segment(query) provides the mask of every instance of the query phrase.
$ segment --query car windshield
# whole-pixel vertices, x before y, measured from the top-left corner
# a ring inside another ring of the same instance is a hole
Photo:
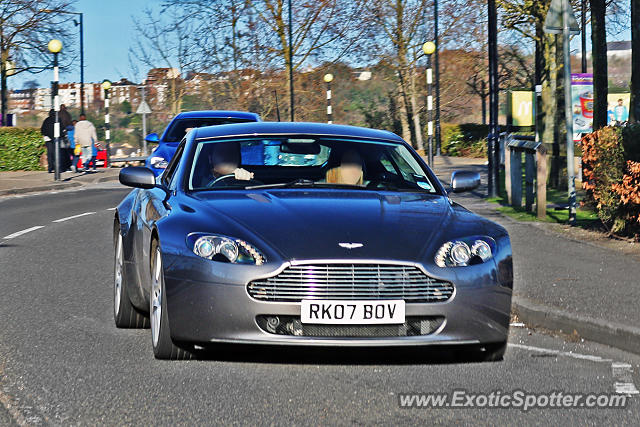
[[[164,138],[164,142],[178,142],[182,140],[188,131],[194,128],[219,125],[252,122],[255,120],[251,120],[239,118],[217,117],[219,118],[202,118],[191,118],[179,119],[172,122]]]
[[[331,187],[350,189],[382,189],[390,191],[413,191],[439,193],[438,188],[407,147],[398,143],[390,142],[310,136],[292,138],[248,138],[197,142],[188,178],[188,190],[246,189],[255,190],[262,188],[293,187],[303,186],[324,188]]]

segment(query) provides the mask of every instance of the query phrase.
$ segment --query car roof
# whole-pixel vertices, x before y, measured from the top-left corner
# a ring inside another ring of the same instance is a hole
[[[206,139],[220,137],[253,136],[262,134],[273,135],[317,135],[351,137],[355,137],[384,140],[398,142],[404,142],[402,138],[390,131],[343,125],[305,122],[255,122],[249,123],[229,124],[203,127],[195,129],[194,139]]]
[[[188,118],[234,118],[258,121],[260,121],[260,117],[258,114],[249,112],[226,110],[201,110],[199,111],[194,111],[182,112],[177,115],[174,119]]]

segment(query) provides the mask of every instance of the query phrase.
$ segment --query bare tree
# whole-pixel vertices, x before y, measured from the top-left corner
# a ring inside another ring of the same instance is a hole
[[[6,123],[7,99],[7,65],[10,60],[16,64],[11,71],[13,75],[26,72],[31,73],[39,73],[51,67],[51,55],[46,48],[50,39],[57,38],[65,42],[65,57],[72,58],[72,37],[64,24],[68,17],[62,13],[71,11],[74,0],[0,0],[0,67],[1,71],[0,86],[2,109],[1,113],[2,124]]]
[[[164,72],[160,74],[162,82],[166,88],[163,96],[170,113],[174,115],[180,113],[182,100],[186,90],[183,77],[187,71],[200,71],[204,66],[204,60],[205,56],[200,43],[194,36],[194,22],[186,19],[179,13],[172,9],[165,10],[160,13],[155,13],[150,9],[146,9],[142,18],[134,18],[134,25],[138,38],[130,49],[130,56],[133,60],[152,68],[167,68]]]

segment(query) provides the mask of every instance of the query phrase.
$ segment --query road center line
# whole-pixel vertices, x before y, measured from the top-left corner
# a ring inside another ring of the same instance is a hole
[[[43,228],[45,226],[35,226],[30,228],[16,232],[12,234],[5,236],[4,239],[12,239],[36,230]]]
[[[67,217],[59,219],[53,221],[51,222],[58,223],[59,223],[67,221],[73,219],[85,216],[95,214],[95,212],[86,212],[84,213]]]

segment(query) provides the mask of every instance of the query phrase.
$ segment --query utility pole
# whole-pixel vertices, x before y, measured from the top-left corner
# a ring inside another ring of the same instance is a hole
[[[581,0],[581,28],[582,32],[581,37],[581,52],[582,50],[581,59],[581,73],[587,73],[586,45],[587,43],[585,27],[586,29],[586,0]]]
[[[84,51],[83,28],[83,13],[79,13],[80,19],[79,18],[80,34],[80,77],[81,83],[80,92],[81,114],[85,115],[85,98],[84,75]]]
[[[294,93],[294,88],[293,65],[293,49],[292,26],[292,0],[288,0],[288,28],[289,50],[289,75],[290,97],[290,120],[292,123],[295,119],[294,106],[295,108]]]
[[[488,148],[488,193],[489,197],[496,197],[499,193],[499,173],[500,159],[499,136],[498,111],[499,97],[498,62],[497,35],[497,13],[495,0],[488,0],[488,45],[489,67],[489,123]]]
[[[441,156],[441,136],[440,113],[440,78],[439,55],[440,46],[439,45],[439,37],[438,0],[434,0],[434,32],[435,54],[434,58],[435,60],[435,126],[436,151],[436,155]]]
[[[579,27],[569,0],[552,0],[544,25],[544,31],[547,33],[563,35],[563,47],[564,65],[563,69],[564,79],[565,115],[566,130],[568,189],[569,213],[569,225],[575,226],[576,222],[576,201],[575,178],[574,150],[573,131],[573,115],[571,99],[571,73],[570,50],[570,34],[580,34],[580,27]]]

